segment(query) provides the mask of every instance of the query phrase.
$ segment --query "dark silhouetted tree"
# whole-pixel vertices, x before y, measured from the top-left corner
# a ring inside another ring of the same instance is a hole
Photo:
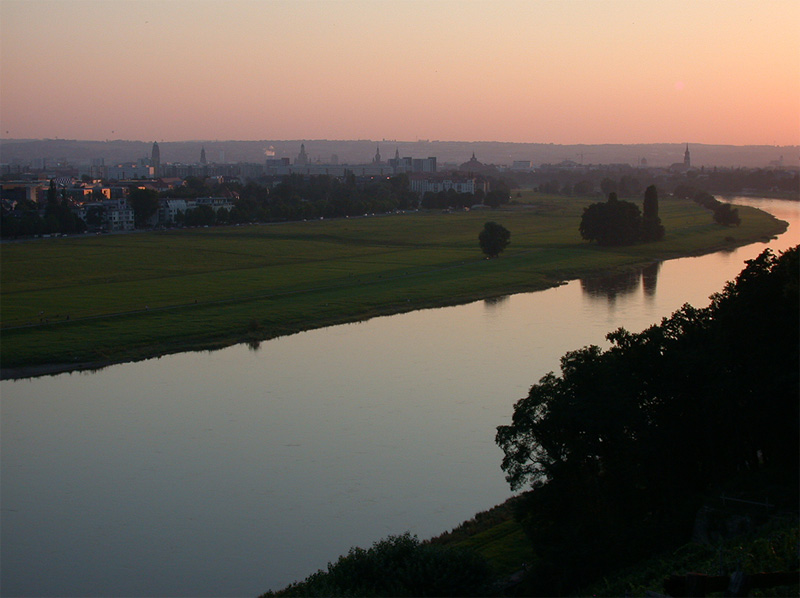
[[[140,188],[134,188],[129,191],[128,201],[134,213],[134,223],[137,228],[146,226],[151,217],[157,213],[159,205],[158,198],[158,194],[154,189]]]
[[[567,595],[603,572],[688,540],[702,494],[733,479],[762,487],[761,473],[785,481],[787,488],[797,488],[800,467],[798,404],[800,345],[800,248],[794,247],[777,257],[768,249],[755,259],[702,310],[687,304],[660,323],[636,334],[620,329],[606,336],[612,346],[606,350],[592,346],[567,353],[561,360],[561,375],[547,374],[515,405],[511,425],[499,426],[496,440],[505,453],[502,466],[513,489],[530,483],[534,486],[519,514],[537,552],[537,595]]]
[[[651,185],[645,190],[643,207],[642,230],[642,239],[646,242],[659,240],[663,238],[665,233],[664,228],[658,215],[658,193],[655,185]]]
[[[497,257],[510,243],[510,232],[506,228],[499,224],[494,222],[487,222],[479,235],[479,244],[484,254],[491,258]]]
[[[640,210],[635,204],[619,200],[616,193],[612,192],[605,203],[595,203],[585,208],[579,228],[582,238],[591,241],[596,241],[599,245],[610,246],[630,245],[639,241],[641,237],[642,219]]]
[[[741,222],[737,209],[730,204],[719,202],[713,207],[713,218],[716,223],[728,226],[739,226]]]

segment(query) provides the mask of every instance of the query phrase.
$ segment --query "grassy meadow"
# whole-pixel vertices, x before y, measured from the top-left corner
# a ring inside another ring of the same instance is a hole
[[[93,366],[190,349],[208,349],[243,341],[252,342],[302,330],[429,306],[448,305],[486,297],[545,288],[565,280],[664,259],[700,253],[766,238],[783,231],[783,224],[759,210],[740,207],[741,227],[728,228],[713,224],[711,213],[690,201],[661,199],[660,215],[667,232],[664,241],[634,247],[604,248],[582,241],[577,230],[583,209],[595,200],[544,196],[523,191],[512,195],[514,205],[495,211],[425,212],[333,220],[33,240],[0,244],[0,361],[4,378],[55,370]],[[511,231],[511,244],[499,259],[485,260],[476,237],[487,220],[495,220]]]

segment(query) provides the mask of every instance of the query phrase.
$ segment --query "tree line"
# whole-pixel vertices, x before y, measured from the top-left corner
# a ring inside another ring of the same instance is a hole
[[[606,196],[613,191],[621,198],[639,196],[643,191],[647,180],[653,178],[653,173],[645,168],[607,166],[589,170],[562,168],[554,166],[543,165],[534,172],[509,171],[499,175],[513,188],[524,186],[532,188],[542,193],[563,195],[588,196],[599,192]],[[716,194],[734,194],[748,190],[760,193],[796,194],[800,188],[800,172],[781,168],[702,168],[684,173],[658,173],[659,185],[665,189],[671,189],[684,185],[690,185],[697,189]]]
[[[421,199],[410,187],[408,175],[404,173],[386,178],[359,179],[352,173],[342,178],[326,175],[307,176],[296,174],[279,177],[267,177],[244,184],[237,181],[222,181],[191,176],[186,178],[181,186],[162,193],[149,188],[131,188],[126,199],[133,210],[135,228],[146,228],[158,211],[160,199],[195,199],[203,197],[226,197],[232,205],[231,209],[216,209],[203,205],[180,212],[169,225],[186,226],[236,224],[255,222],[274,222],[352,216],[422,208],[464,208],[480,202],[494,208],[509,201],[510,191],[505,183],[498,179],[486,179],[491,190],[485,192],[481,189],[475,193],[458,193],[453,190],[426,194]],[[89,227],[97,229],[102,228],[104,209],[100,204],[86,209],[85,220],[80,218],[67,198],[65,189],[57,190],[52,182],[43,217],[36,202],[19,201],[15,210],[0,213],[0,234],[5,238],[53,233],[81,233]]]
[[[733,205],[719,201],[712,195],[709,192],[686,185],[680,185],[674,190],[674,195],[681,198],[690,199],[709,210],[713,212],[713,218],[716,223],[729,226],[739,226],[741,222],[738,211]]]
[[[50,234],[72,234],[84,232],[87,228],[87,223],[73,211],[64,189],[58,190],[52,179],[46,194],[45,206],[41,213],[37,204],[29,200],[20,200],[14,213],[8,212],[4,209],[0,211],[0,238],[14,238],[20,236],[30,236]]]
[[[733,480],[755,483],[762,475],[796,490],[800,481],[798,414],[800,319],[798,246],[776,256],[768,249],[755,259],[702,310],[686,304],[665,320],[637,334],[620,329],[606,336],[612,345],[606,351],[591,345],[562,356],[560,374],[548,373],[515,406],[511,424],[498,427],[496,441],[504,452],[502,465],[512,489],[533,488],[520,503],[518,514],[537,554],[532,592],[539,595],[560,595],[575,591],[601,574],[687,541],[704,494]]]

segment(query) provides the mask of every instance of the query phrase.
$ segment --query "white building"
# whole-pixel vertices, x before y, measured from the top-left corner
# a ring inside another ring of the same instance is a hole
[[[233,203],[228,198],[222,197],[206,197],[204,198],[197,198],[194,202],[194,207],[198,207],[202,205],[206,205],[212,208],[216,213],[221,209],[225,209],[229,211],[234,207]]]
[[[159,202],[159,211],[158,218],[160,223],[175,223],[179,213],[184,213],[188,210],[187,200],[183,199],[161,199]]]
[[[126,199],[121,198],[119,199],[108,199],[101,201],[105,209],[105,215],[108,228],[111,231],[131,231],[135,229],[134,216],[134,211],[129,205]]]
[[[144,178],[153,179],[155,174],[155,170],[153,166],[145,165],[141,163],[124,163],[105,167],[105,178],[117,180],[142,179]]]
[[[437,193],[453,189],[459,193],[467,193],[474,194],[477,188],[484,188],[473,178],[458,178],[454,177],[442,178],[432,178],[416,176],[412,175],[409,182],[411,190],[423,196],[427,192]]]

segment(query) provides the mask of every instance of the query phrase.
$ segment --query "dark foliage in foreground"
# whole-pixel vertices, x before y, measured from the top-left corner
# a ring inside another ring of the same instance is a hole
[[[354,548],[335,563],[329,564],[327,572],[320,570],[302,582],[296,583],[278,592],[264,594],[264,596],[358,596],[366,597],[381,596],[481,596],[487,594],[491,579],[489,565],[477,553],[421,543],[415,537],[407,533],[399,536],[392,536],[375,543],[370,549]]]
[[[634,335],[622,329],[607,335],[613,346],[605,351],[593,346],[568,353],[561,359],[561,376],[548,374],[516,405],[511,425],[498,427],[497,441],[505,453],[503,467],[513,488],[534,485],[518,512],[540,558],[534,577],[537,591],[549,596],[574,591],[608,570],[688,540],[701,494],[735,476],[739,478],[769,470],[795,488],[798,483],[798,415],[800,320],[798,247],[775,257],[768,249],[755,259],[702,310],[686,305],[660,323]]]

